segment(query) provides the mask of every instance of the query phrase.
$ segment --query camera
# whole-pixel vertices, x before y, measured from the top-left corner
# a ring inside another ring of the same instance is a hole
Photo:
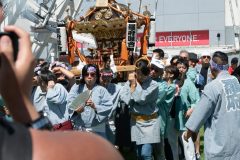
[[[13,49],[14,53],[14,61],[16,61],[19,47],[18,44],[18,39],[19,37],[15,34],[17,33],[11,32],[0,32],[0,37],[1,37],[5,35],[9,37],[10,37],[10,38],[12,42]]]

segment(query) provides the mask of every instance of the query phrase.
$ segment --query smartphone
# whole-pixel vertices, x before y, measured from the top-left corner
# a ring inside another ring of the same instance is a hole
[[[18,40],[19,38],[16,33],[12,32],[0,32],[0,37],[5,36],[3,35],[9,36],[12,42],[14,53],[14,61],[16,61],[19,48],[18,44]]]

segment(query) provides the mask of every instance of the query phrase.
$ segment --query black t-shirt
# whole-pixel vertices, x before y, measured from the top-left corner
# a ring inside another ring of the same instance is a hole
[[[209,66],[205,66],[207,67],[202,67],[200,73],[204,78],[204,85],[200,87],[200,90],[203,90],[205,85],[207,84],[208,72],[208,70]]]
[[[12,123],[5,121],[1,119],[0,122],[0,146],[1,152],[0,159],[3,160],[31,160],[32,158],[32,143],[31,136],[29,131],[25,126],[14,122],[15,123]]]

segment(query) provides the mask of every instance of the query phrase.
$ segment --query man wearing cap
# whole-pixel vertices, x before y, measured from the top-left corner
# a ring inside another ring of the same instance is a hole
[[[187,74],[186,72],[188,79],[189,77],[191,81],[192,80],[195,84],[196,77],[197,75],[197,71],[196,68],[195,68],[198,62],[198,59],[197,54],[196,54],[192,52],[190,52],[189,55],[189,68]]]
[[[211,58],[210,53],[206,52],[207,53],[203,53],[201,57],[201,64],[197,65],[196,67],[197,71],[201,76],[201,77],[205,78],[203,80],[203,82],[199,83],[199,86],[198,87],[200,91],[203,90],[204,86],[212,80],[210,66],[210,62]]]
[[[225,53],[218,51],[213,54],[212,62],[210,62],[211,66],[211,70],[212,74],[215,79],[205,86],[200,100],[197,104],[191,116],[188,120],[186,124],[187,130],[184,135],[184,139],[187,141],[190,136],[194,133],[197,133],[203,124],[205,129],[204,138],[204,145],[205,159],[212,160],[225,160],[227,159],[236,160],[240,159],[240,154],[239,150],[240,146],[240,135],[239,137],[240,129],[240,105],[239,101],[240,93],[240,85],[236,77],[229,75],[228,71],[228,57]]]
[[[158,94],[157,105],[159,109],[160,123],[160,131],[161,140],[160,144],[157,144],[155,150],[156,148],[156,152],[154,152],[155,159],[162,160],[160,159],[165,159],[164,148],[164,139],[166,131],[166,127],[167,117],[168,114],[166,109],[163,103],[165,100],[167,93],[168,86],[166,80],[165,82],[162,78],[163,73],[164,65],[162,61],[154,58],[152,58],[151,63],[150,76],[151,76],[153,80],[155,80],[158,84],[159,93]]]

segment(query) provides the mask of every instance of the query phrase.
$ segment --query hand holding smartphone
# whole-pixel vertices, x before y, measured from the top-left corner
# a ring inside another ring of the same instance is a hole
[[[16,33],[12,32],[0,32],[0,39],[1,37],[6,35],[6,36],[10,37],[10,40],[11,38],[14,54],[14,61],[16,61],[19,48],[18,43],[18,38],[19,38]]]

